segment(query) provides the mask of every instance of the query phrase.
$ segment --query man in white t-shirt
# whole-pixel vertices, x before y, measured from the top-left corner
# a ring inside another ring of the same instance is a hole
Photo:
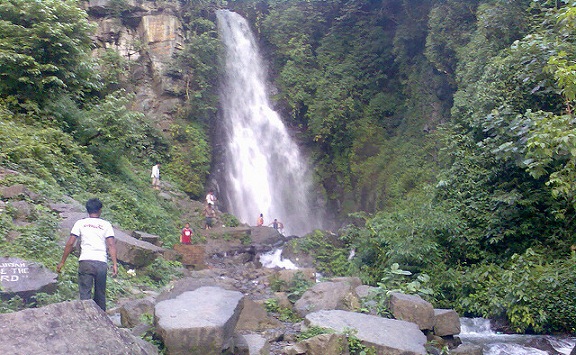
[[[159,167],[160,169],[160,163],[156,163],[152,168],[151,174],[152,182],[152,187],[157,190],[160,190],[160,172]]]
[[[206,196],[206,203],[207,205],[211,204],[214,209],[216,210],[216,203],[217,199],[215,195],[214,194],[213,190],[209,190],[208,194]]]
[[[113,229],[111,224],[107,221],[100,218],[102,207],[102,203],[98,198],[87,200],[86,207],[89,217],[77,221],[72,228],[70,236],[66,244],[62,258],[57,267],[57,272],[60,272],[64,265],[68,256],[73,250],[76,240],[80,238],[81,253],[79,258],[78,275],[78,282],[80,297],[81,300],[93,299],[105,312],[106,308],[107,250],[112,260],[112,277],[116,276],[118,271],[117,266],[117,255]],[[94,289],[94,293],[92,298],[92,289]]]

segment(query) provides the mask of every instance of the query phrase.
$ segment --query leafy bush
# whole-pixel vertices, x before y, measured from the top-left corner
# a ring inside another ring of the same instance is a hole
[[[308,254],[313,257],[315,265],[318,271],[327,276],[336,275],[340,276],[357,275],[357,267],[347,259],[350,252],[350,246],[346,236],[340,237],[332,233],[317,230],[302,237],[294,239],[289,242],[290,246],[295,253],[302,252]]]
[[[323,334],[328,334],[333,333],[333,331],[327,328],[320,327],[316,326],[312,326],[301,332],[296,337],[297,341],[301,341],[312,338],[312,337]]]
[[[182,272],[181,270],[182,266],[179,262],[173,261],[168,261],[160,257],[156,258],[154,262],[143,270],[145,275],[155,282],[159,286],[164,286],[174,279],[178,277],[182,277]]]
[[[227,213],[223,213],[219,216],[221,223],[227,227],[236,227],[240,225],[240,221],[238,220],[236,216]]]
[[[178,144],[171,147],[170,153],[171,161],[165,165],[165,170],[178,185],[187,193],[196,198],[202,197],[204,190],[204,183],[209,173],[211,157],[211,149],[206,132],[206,128],[197,123],[192,123],[181,126],[174,125],[170,127],[173,138]]]
[[[529,248],[523,255],[514,255],[506,266],[500,267],[493,265],[486,265],[467,270],[463,275],[462,294],[455,302],[458,311],[462,314],[469,314],[492,318],[498,318],[506,320],[514,332],[575,332],[574,325],[576,321],[576,305],[573,301],[576,296],[576,285],[573,281],[573,275],[576,265],[576,256],[547,263],[542,262],[544,256]]]
[[[279,304],[278,299],[274,298],[266,299],[264,304],[267,312],[277,314],[278,319],[282,321],[289,322],[293,322],[293,323],[301,321],[301,319],[298,315],[293,309],[285,307],[281,307]]]
[[[94,160],[84,149],[74,142],[72,137],[57,129],[35,125],[26,125],[11,119],[8,114],[2,115],[0,106],[0,134],[4,143],[0,147],[0,165],[33,176],[52,186],[57,185],[71,193],[86,187],[87,182],[87,175],[95,173]]]
[[[391,318],[391,314],[389,310],[389,302],[391,293],[396,292],[407,294],[419,295],[423,298],[431,301],[433,296],[433,291],[430,287],[430,277],[426,274],[414,275],[409,271],[400,269],[398,264],[393,264],[386,272],[380,282],[378,282],[378,287],[369,295],[368,300],[369,307],[373,309],[378,314],[382,316]]]

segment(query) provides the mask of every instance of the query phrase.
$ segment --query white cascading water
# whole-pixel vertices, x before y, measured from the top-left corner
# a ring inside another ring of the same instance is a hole
[[[557,353],[569,355],[576,343],[576,338],[570,337],[539,335],[504,334],[496,333],[491,329],[490,320],[479,318],[461,318],[461,332],[459,336],[464,343],[472,343],[482,346],[484,355],[548,355],[548,352],[531,347],[531,341],[542,339],[552,346]]]
[[[219,34],[225,47],[225,71],[220,93],[226,140],[225,191],[219,193],[226,195],[227,210],[239,218],[242,222],[255,225],[258,215],[263,214],[266,226],[276,219],[284,224],[284,234],[301,235],[321,226],[318,210],[312,206],[311,189],[311,176],[307,163],[303,158],[296,143],[291,138],[278,113],[271,108],[266,82],[266,72],[254,37],[246,20],[239,15],[228,10],[218,10],[217,15]]]

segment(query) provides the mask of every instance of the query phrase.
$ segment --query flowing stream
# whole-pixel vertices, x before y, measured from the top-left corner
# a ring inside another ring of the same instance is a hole
[[[482,318],[461,318],[461,333],[459,336],[464,343],[471,343],[483,346],[483,355],[549,355],[549,352],[537,349],[532,346],[537,343],[548,343],[558,354],[569,354],[576,343],[576,338],[551,336],[533,335],[502,334],[492,331],[490,325],[490,321]]]
[[[238,217],[243,222],[254,226],[258,216],[263,213],[265,226],[276,219],[284,224],[284,234],[302,235],[314,229],[322,227],[320,209],[313,205],[311,173],[307,162],[303,157],[277,112],[271,107],[266,80],[267,74],[254,37],[246,20],[239,15],[228,10],[220,10],[216,12],[218,23],[219,35],[225,47],[225,72],[220,91],[226,161],[222,178],[224,191],[220,191],[227,211]]]

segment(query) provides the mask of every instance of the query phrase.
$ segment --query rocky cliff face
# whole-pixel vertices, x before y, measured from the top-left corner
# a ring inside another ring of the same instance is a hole
[[[136,95],[132,109],[145,113],[156,125],[160,130],[167,131],[174,114],[184,102],[183,98],[178,96],[176,92],[182,92],[183,83],[165,75],[165,69],[174,53],[180,49],[184,40],[183,28],[178,17],[179,5],[175,3],[161,5],[155,1],[129,0],[122,2],[110,0],[90,0],[84,2],[83,6],[89,15],[90,20],[98,26],[93,41],[94,45],[93,56],[99,56],[111,49],[115,51],[129,62],[130,71],[124,74],[122,81],[127,90]]]

